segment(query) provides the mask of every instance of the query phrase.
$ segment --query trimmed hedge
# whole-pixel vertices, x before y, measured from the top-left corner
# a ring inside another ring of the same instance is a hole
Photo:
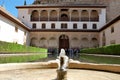
[[[47,49],[41,48],[32,47],[18,44],[5,42],[0,41],[0,52],[3,53],[17,53],[21,52],[19,53],[23,52],[21,53],[25,52],[30,53],[28,52],[35,53],[33,52],[37,53],[35,52],[40,53],[47,53]]]
[[[16,63],[25,62],[29,62],[39,60],[47,57],[47,54],[43,53],[41,53],[39,54],[28,55],[24,55],[14,56],[16,55],[12,56],[0,56],[0,63]]]
[[[116,44],[118,45],[113,45],[107,46],[96,48],[83,49],[82,48],[81,53],[85,53],[96,54],[102,54],[115,55],[120,55],[120,44]]]

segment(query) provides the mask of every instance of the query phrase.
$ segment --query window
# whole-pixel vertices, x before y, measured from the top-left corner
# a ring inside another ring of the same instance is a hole
[[[81,15],[81,21],[89,21],[89,12],[86,10],[82,10]]]
[[[35,29],[36,29],[36,25],[37,24],[33,23],[32,28]]]
[[[31,17],[31,21],[39,21],[39,11],[35,10],[33,12],[32,10]]]
[[[24,36],[26,36],[26,30],[24,33]]]
[[[52,30],[53,29],[55,29],[55,24],[53,22],[51,25]]]
[[[103,36],[105,36],[105,30],[103,33]]]
[[[93,21],[99,21],[99,14],[97,10],[92,10],[90,14],[92,14],[90,16],[90,20]]]
[[[62,23],[61,25],[61,29],[67,29],[67,24],[66,23]]]
[[[87,29],[87,24],[83,24],[83,29]]]
[[[46,28],[46,24],[44,22],[42,25],[42,29],[45,29]]]
[[[23,17],[24,19],[24,16]]]
[[[73,24],[73,29],[77,29],[77,24],[75,24],[77,23]]]
[[[115,32],[114,31],[114,27],[111,27],[111,33]]]
[[[92,29],[97,29],[97,25],[95,24],[94,23],[92,27],[94,28]]]
[[[111,40],[110,43],[111,44],[115,44],[115,40]]]
[[[18,32],[18,27],[15,27],[15,32]]]

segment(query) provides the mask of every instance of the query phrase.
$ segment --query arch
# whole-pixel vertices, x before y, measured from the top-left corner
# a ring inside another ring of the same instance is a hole
[[[69,16],[67,14],[63,13],[62,15],[61,13],[60,20],[63,21],[69,21]]]
[[[57,11],[56,10],[52,10],[50,13],[50,21],[57,21]]]
[[[40,14],[40,21],[48,21],[48,12],[46,10],[42,10]]]
[[[86,10],[82,10],[81,15],[81,21],[89,21],[89,12]]]
[[[31,21],[39,21],[39,12],[37,10],[33,10],[35,11],[32,11],[31,16]]]
[[[30,46],[36,47],[37,45],[36,46],[37,42],[37,38],[35,37],[33,37],[32,39],[31,37]]]
[[[71,21],[79,21],[79,14],[78,10],[73,10],[71,14]]]
[[[68,36],[63,34],[63,36],[62,34],[59,38],[59,49],[64,48],[64,49],[68,49],[69,47],[69,37]]]
[[[91,45],[92,43],[91,47],[96,48],[94,47],[98,47],[98,42],[97,38],[92,38],[91,41]]]
[[[91,13],[90,17],[90,21],[99,21],[99,15],[97,11],[98,10],[92,10]]]
[[[57,48],[57,41],[55,37],[51,37],[49,40],[49,48]]]
[[[81,39],[81,42],[82,48],[88,48],[89,46],[89,42],[88,38],[84,37]]]
[[[74,48],[79,48],[79,39],[77,37],[73,37],[71,41],[71,47]]]
[[[39,44],[40,43],[39,47],[47,48],[47,39],[45,37],[41,37],[43,38],[40,38]]]

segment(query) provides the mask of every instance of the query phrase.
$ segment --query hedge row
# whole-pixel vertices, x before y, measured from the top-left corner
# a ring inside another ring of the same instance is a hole
[[[15,52],[13,53],[18,52],[28,52],[26,53],[30,52],[35,53],[33,52],[42,53],[46,53],[47,51],[47,49],[39,48],[27,46],[13,43],[4,42],[0,41],[0,52],[4,52],[2,53],[7,52],[11,52],[9,53]]]
[[[47,54],[41,53],[39,54],[30,55],[26,55],[12,56],[0,56],[0,63],[17,63],[20,62],[18,63],[23,62],[29,62],[39,60],[47,57]]]
[[[115,55],[120,55],[120,44],[116,44],[118,45],[113,45],[107,46],[96,48],[83,49],[82,48],[81,53],[85,53],[96,54],[102,54]]]

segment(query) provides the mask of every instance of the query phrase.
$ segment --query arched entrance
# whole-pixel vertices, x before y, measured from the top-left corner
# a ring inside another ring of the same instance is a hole
[[[69,47],[69,37],[66,35],[61,35],[59,38],[59,49],[64,48],[64,49],[68,49]]]

